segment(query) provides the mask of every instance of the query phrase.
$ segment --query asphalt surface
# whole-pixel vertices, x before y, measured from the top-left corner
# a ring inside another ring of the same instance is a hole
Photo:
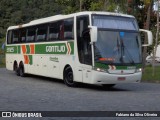
[[[114,88],[107,90],[99,86],[90,85],[82,84],[77,88],[71,88],[64,85],[63,81],[39,76],[30,75],[26,77],[22,77],[16,76],[13,71],[9,71],[4,68],[0,68],[0,111],[160,111],[160,84],[149,83],[127,84],[117,84]],[[59,119],[57,120],[65,119],[80,120],[78,119],[87,120],[91,120],[95,119],[104,120],[107,118],[76,118],[44,118],[42,119],[52,120]],[[136,118],[120,118],[120,119],[125,120],[131,120]],[[146,118],[144,119],[151,120],[157,120],[160,118]],[[40,120],[43,118],[33,118],[33,120]],[[119,119],[119,118],[108,118],[115,120]],[[143,120],[144,118],[137,118],[140,120]],[[17,120],[21,118],[13,118]],[[25,120],[26,118],[22,118]]]

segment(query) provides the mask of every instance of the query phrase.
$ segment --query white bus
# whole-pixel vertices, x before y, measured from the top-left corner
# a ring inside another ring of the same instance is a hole
[[[26,74],[32,74],[49,77],[56,78],[63,80],[66,85],[71,87],[76,85],[79,82],[91,84],[97,84],[101,85],[105,87],[110,87],[118,83],[137,83],[141,81],[142,71],[142,61],[140,31],[146,32],[148,37],[148,44],[143,46],[147,46],[152,44],[152,32],[145,30],[140,30],[137,23],[135,18],[133,16],[115,13],[105,12],[95,12],[87,11],[66,15],[58,15],[46,18],[35,20],[23,25],[13,26],[9,27],[7,31],[6,42],[6,68],[9,70],[14,70],[16,74],[23,77]]]

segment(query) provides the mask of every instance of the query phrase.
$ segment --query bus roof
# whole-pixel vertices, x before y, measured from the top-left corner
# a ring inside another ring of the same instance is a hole
[[[40,24],[46,23],[59,20],[73,17],[83,15],[88,15],[86,14],[90,15],[92,14],[105,15],[120,16],[134,18],[134,16],[124,14],[109,12],[92,11],[82,11],[84,12],[79,12],[71,14],[65,15],[57,15],[49,17],[38,19],[31,21],[28,23],[15,26],[10,26],[8,29],[8,30],[20,28],[27,27]]]

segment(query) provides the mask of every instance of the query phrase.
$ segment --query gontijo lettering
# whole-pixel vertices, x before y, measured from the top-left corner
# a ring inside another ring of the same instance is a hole
[[[46,52],[65,52],[66,47],[64,45],[62,46],[46,46]]]

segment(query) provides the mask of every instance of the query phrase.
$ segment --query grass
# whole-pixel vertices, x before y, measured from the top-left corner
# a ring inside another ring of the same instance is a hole
[[[2,45],[5,41],[5,38],[1,39],[0,40],[0,67],[5,67],[5,53],[3,49],[2,50]]]
[[[153,77],[152,72],[152,66],[150,65],[145,67],[145,72],[143,73],[142,80],[144,82],[149,82],[160,83],[160,66],[156,66],[155,69],[155,74]]]
[[[1,55],[0,53],[0,68],[6,67],[5,66],[5,55]]]

